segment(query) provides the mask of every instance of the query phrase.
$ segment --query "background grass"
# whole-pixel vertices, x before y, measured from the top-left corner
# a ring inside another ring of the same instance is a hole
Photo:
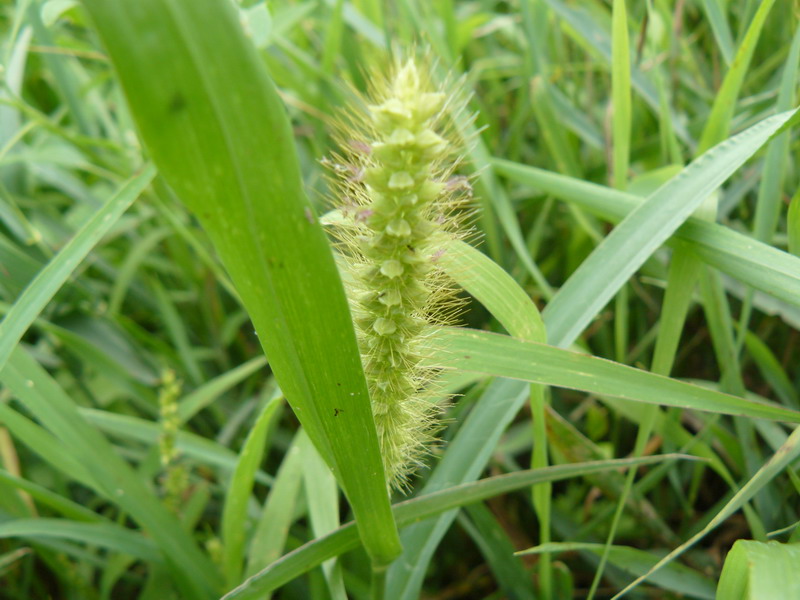
[[[421,473],[407,503],[393,506],[404,551],[385,576],[386,598],[610,598],[659,565],[627,598],[713,598],[726,555],[736,539],[783,542],[778,546],[739,545],[738,558],[786,552],[738,580],[728,566],[720,597],[739,597],[747,581],[786,579],[785,593],[798,583],[790,565],[799,519],[796,424],[800,407],[800,261],[798,257],[797,138],[787,124],[797,103],[800,8],[796,2],[537,0],[523,2],[319,0],[276,2],[140,2],[125,16],[122,3],[18,0],[0,8],[0,598],[245,598],[279,588],[280,598],[368,598],[371,563],[385,561],[396,549],[386,500],[358,460],[375,460],[341,428],[330,406],[354,416],[365,404],[343,405],[329,379],[349,334],[342,317],[298,307],[281,334],[269,326],[269,302],[328,301],[336,277],[321,249],[313,264],[293,264],[270,301],[245,267],[271,256],[299,257],[286,226],[307,221],[302,194],[323,214],[326,186],[319,160],[332,150],[330,118],[392,46],[430,46],[444,72],[464,74],[480,128],[467,165],[479,207],[480,250],[454,246],[442,264],[472,296],[463,323],[496,333],[445,331],[438,337],[452,349],[442,389],[459,393],[430,469]],[[703,461],[653,459],[625,472],[612,460],[666,452],[694,455]],[[289,290],[308,281],[304,272],[330,278],[324,295]],[[267,116],[288,132],[282,142],[258,126]],[[291,367],[291,340],[308,342],[300,366]],[[273,374],[273,366],[305,425],[301,430]],[[373,523],[358,536],[349,522],[354,511]],[[254,240],[271,226],[276,232],[269,250]],[[325,461],[332,465],[351,502],[341,496]],[[237,190],[213,168],[238,173]],[[303,388],[331,394],[313,405]],[[161,123],[160,110],[190,113]],[[287,367],[306,382],[287,385]],[[310,313],[334,327],[309,326]],[[315,422],[301,409],[322,406]],[[297,186],[280,178],[297,168]]]

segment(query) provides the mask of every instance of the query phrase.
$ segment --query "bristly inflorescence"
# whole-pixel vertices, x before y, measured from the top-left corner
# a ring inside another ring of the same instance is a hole
[[[470,188],[466,178],[453,175],[459,159],[458,119],[463,121],[464,96],[436,86],[427,72],[411,59],[396,64],[389,77],[374,85],[362,109],[350,112],[338,135],[345,154],[332,162],[340,217],[334,232],[346,267],[346,277],[388,483],[400,489],[407,485],[408,477],[422,463],[437,430],[437,418],[441,409],[433,400],[432,380],[436,371],[431,360],[434,351],[425,343],[432,326],[450,323],[458,306],[451,283],[435,265],[449,241],[464,236],[460,229]]]

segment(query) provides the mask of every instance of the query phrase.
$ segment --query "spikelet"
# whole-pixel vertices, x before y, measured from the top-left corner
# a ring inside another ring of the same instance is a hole
[[[463,209],[471,189],[465,177],[454,176],[460,142],[455,122],[464,122],[465,96],[435,85],[426,70],[410,59],[395,64],[388,77],[373,76],[373,86],[362,107],[344,116],[337,135],[344,154],[327,163],[332,167],[339,215],[333,232],[344,264],[344,273],[372,404],[388,486],[401,490],[408,486],[408,478],[422,463],[438,429],[437,420],[442,409],[433,401],[431,382],[437,370],[429,365],[436,352],[425,343],[432,326],[451,323],[459,305],[451,283],[435,265],[450,240],[463,237],[461,224],[467,212]]]

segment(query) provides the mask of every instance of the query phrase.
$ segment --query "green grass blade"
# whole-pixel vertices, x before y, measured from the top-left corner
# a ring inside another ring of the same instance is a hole
[[[12,487],[22,490],[38,503],[52,509],[73,521],[97,522],[104,520],[98,514],[82,505],[71,500],[38,484],[16,476],[0,468],[0,480]]]
[[[789,251],[796,257],[800,257],[800,188],[792,198],[788,211],[787,218],[787,225],[788,243]]]
[[[720,89],[715,96],[713,105],[698,145],[697,154],[702,153],[724,140],[728,135],[737,100],[765,21],[776,0],[763,0],[760,4],[758,9],[737,52],[731,67],[726,76]]]
[[[735,51],[733,37],[726,17],[720,5],[720,0],[702,0],[702,6],[708,18],[711,28],[724,60],[728,66],[733,62]]]
[[[793,116],[794,112],[786,112],[764,120],[701,156],[655,192],[642,204],[629,214],[579,267],[548,305],[543,314],[551,342],[569,346],[580,333],[619,289],[657,248],[668,239],[696,208]]]
[[[708,264],[749,285],[795,306],[800,306],[800,259],[725,227],[690,217],[684,225],[677,230],[676,237],[691,243],[693,250]],[[576,203],[603,218],[613,221],[618,221],[641,205],[642,199],[635,195],[535,168],[507,161],[496,160],[492,163],[498,171],[509,178],[572,203]],[[796,209],[793,223],[800,230],[800,209]]]
[[[178,405],[178,415],[182,424],[213,402],[224,393],[238,384],[251,375],[257,372],[266,366],[267,362],[266,357],[260,356],[254,358],[207,382],[181,399]]]
[[[656,574],[650,579],[651,583],[669,591],[690,597],[711,600],[715,599],[715,583],[707,577],[688,567],[678,564],[670,564],[660,573]],[[616,545],[609,548],[609,561],[617,567],[633,575],[638,575],[647,572],[658,560],[658,556],[636,548]],[[538,546],[518,553],[518,555],[537,554],[561,552],[587,551],[599,556],[606,546],[602,544],[574,542],[564,542]]]
[[[772,235],[775,231],[782,203],[781,197],[789,154],[790,132],[786,131],[777,136],[769,144],[761,177],[754,221],[754,238],[769,244]],[[800,26],[795,32],[786,62],[783,69],[776,110],[788,110],[795,105],[795,99],[800,59]]]
[[[613,176],[614,186],[618,189],[625,189],[627,182],[627,177],[630,153],[631,117],[631,85],[628,23],[625,0],[614,0],[612,12],[612,54],[611,69],[612,73],[613,137]]]
[[[45,538],[65,539],[103,548],[129,555],[152,564],[163,564],[163,558],[160,554],[158,547],[153,541],[142,535],[110,522],[96,523],[83,523],[59,519],[37,518],[35,519],[21,519],[0,523],[0,538],[17,537],[30,540]]]
[[[651,370],[658,374],[668,376],[671,372],[696,283],[702,270],[702,265],[685,242],[679,242],[673,255],[670,264],[668,278],[668,283],[663,301],[658,335],[653,357]]]
[[[339,496],[335,481],[327,466],[311,443],[307,436],[303,433],[300,440],[301,449],[303,454],[303,482],[310,521],[314,537],[319,538],[340,527],[339,512]],[[326,584],[332,600],[346,600],[347,596],[344,589],[341,566],[337,560],[332,559],[323,563],[322,568]]]
[[[760,241],[769,244],[776,229],[782,203],[782,193],[789,153],[790,132],[786,131],[777,136],[769,143],[760,180],[753,224],[753,236]],[[800,60],[800,26],[795,32],[786,62],[784,66],[776,105],[778,110],[789,110],[795,103],[795,91],[797,80],[798,60]],[[741,329],[737,347],[741,348],[743,341],[742,335],[746,330],[746,325],[750,320],[753,298],[753,290],[747,292],[740,314]]]
[[[206,1],[202,9],[174,0],[145,0],[134,3],[110,3],[99,0],[83,1],[115,66],[141,135],[161,174],[207,230],[251,317],[283,392],[322,456],[331,464],[352,505],[369,553],[377,563],[387,563],[400,551],[399,539],[393,523],[370,405],[347,302],[327,240],[303,191],[292,131],[283,105],[258,53],[242,33],[234,7],[226,0]],[[343,409],[345,418],[334,418]]]
[[[444,350],[436,359],[451,368],[566,388],[580,390],[603,396],[610,396],[640,402],[735,415],[800,423],[800,413],[777,405],[757,402],[718,392],[595,357],[581,354],[538,343],[520,340],[492,333],[466,329],[442,328],[435,335],[435,340]]]
[[[514,559],[514,547],[506,532],[489,509],[484,504],[473,504],[466,508],[467,516],[462,513],[459,517],[459,523],[468,533],[480,550],[493,573],[500,587],[508,597],[518,600],[532,600],[536,598],[530,577],[520,561]]]
[[[69,448],[71,453],[91,472],[97,486],[97,491],[120,506],[147,530],[174,566],[173,571],[185,593],[194,598],[207,598],[220,587],[221,581],[212,563],[198,548],[173,516],[167,511],[145,483],[114,450],[105,438],[82,418],[73,402],[43,368],[21,348],[17,348],[0,374],[0,380],[29,410]]]
[[[11,408],[8,404],[0,402],[0,422],[19,440],[52,466],[71,479],[93,488],[100,487],[96,480],[84,464],[68,451],[66,446],[53,435],[35,423]]]
[[[160,424],[135,417],[94,409],[81,408],[79,410],[83,418],[101,431],[124,440],[133,440],[150,446],[157,445],[159,437],[163,430]],[[228,448],[214,441],[186,431],[178,431],[176,438],[176,448],[186,456],[205,464],[218,467],[224,471],[232,473],[235,469],[237,464],[237,455]],[[256,480],[263,484],[268,484],[272,480],[264,473],[260,471],[256,473]]]
[[[519,382],[508,380],[495,380],[488,386],[448,447],[447,451],[420,493],[427,494],[439,491],[455,483],[465,483],[475,481],[486,467],[502,434],[520,410],[529,396],[529,386]],[[456,516],[456,511],[450,511],[428,522],[412,524],[401,535],[405,552],[389,569],[386,587],[388,597],[405,600],[418,598],[430,559]]]
[[[283,399],[277,395],[267,403],[250,431],[243,445],[235,470],[228,484],[222,513],[223,569],[227,587],[232,587],[240,581],[243,565],[244,549],[246,536],[247,504],[251,495],[256,473],[263,457],[267,436],[275,414]]]
[[[800,394],[791,381],[785,369],[768,345],[756,335],[749,331],[745,335],[744,342],[748,353],[753,359],[761,373],[779,399],[786,405],[796,409],[800,409]]]
[[[399,526],[403,527],[458,507],[482,501],[492,497],[535,485],[589,475],[615,469],[653,464],[666,460],[689,459],[694,457],[679,455],[662,455],[635,459],[617,459],[587,463],[578,463],[510,473],[448,488],[394,505],[393,510]],[[260,597],[319,565],[326,560],[356,548],[359,540],[352,521],[323,538],[312,541],[283,557],[224,596],[221,600],[242,600]]]
[[[149,166],[121,186],[117,193],[112,196],[37,275],[20,296],[0,324],[0,369],[1,371],[17,343],[42,310],[64,284],[75,269],[117,221],[124,212],[149,184],[155,175],[155,168]]]
[[[546,341],[545,327],[538,309],[529,296],[509,274],[487,256],[475,248],[463,242],[453,242],[448,247],[446,252],[438,259],[437,264],[464,289],[479,301],[503,326],[512,336],[523,339]]]
[[[304,455],[299,444],[299,432],[286,452],[253,535],[248,552],[246,573],[248,577],[278,559],[282,553],[296,509],[297,499],[301,489],[303,462]]]
[[[568,23],[577,35],[578,41],[586,46],[590,52],[600,57],[610,68],[613,63],[612,55],[613,53],[611,37],[606,29],[598,24],[591,13],[575,4],[568,5],[560,0],[544,0],[562,20]],[[660,110],[660,103],[657,88],[651,79],[640,68],[635,67],[631,68],[631,86],[657,115]],[[672,121],[675,132],[687,145],[694,142],[685,127],[673,116]]]
[[[766,485],[796,459],[800,454],[800,427],[797,427],[783,445],[733,497],[711,520],[705,527],[686,542],[672,551],[649,570],[614,596],[612,600],[616,600],[641,583],[656,571],[673,560],[701,539],[742,507]]]
[[[446,273],[487,308],[510,334],[521,339],[545,341],[545,328],[536,305],[507,272],[478,250],[464,243],[453,243],[438,261]],[[496,381],[490,385],[465,423],[448,446],[447,453],[426,484],[425,492],[436,490],[446,483],[474,481],[479,476],[499,438],[526,399],[528,386],[511,381]],[[390,569],[387,580],[387,594],[397,598],[412,598],[418,595],[429,562],[440,542],[456,515],[449,512],[429,522],[413,525],[403,532],[404,554]],[[542,386],[529,386],[533,400],[539,400],[542,395]],[[539,419],[535,426],[544,428],[543,419]],[[535,460],[543,462],[546,456],[537,455]],[[538,430],[539,439],[545,439],[543,432]],[[545,447],[544,443],[539,445],[540,451]],[[542,495],[547,495],[548,490],[544,489]]]

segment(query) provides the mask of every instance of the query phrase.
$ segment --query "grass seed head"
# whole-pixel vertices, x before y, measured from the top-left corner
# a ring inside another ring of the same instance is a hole
[[[457,151],[463,145],[457,121],[464,122],[465,96],[433,81],[430,66],[411,57],[395,63],[388,76],[372,73],[373,86],[359,108],[343,116],[337,133],[343,154],[329,161],[340,214],[334,230],[347,272],[345,276],[355,322],[388,484],[400,490],[407,486],[408,476],[421,466],[436,433],[440,409],[434,401],[435,391],[430,387],[436,370],[429,366],[432,350],[425,342],[431,327],[452,322],[459,303],[450,282],[435,265],[450,240],[462,237],[463,206],[469,199],[467,178],[453,176],[462,155]]]

